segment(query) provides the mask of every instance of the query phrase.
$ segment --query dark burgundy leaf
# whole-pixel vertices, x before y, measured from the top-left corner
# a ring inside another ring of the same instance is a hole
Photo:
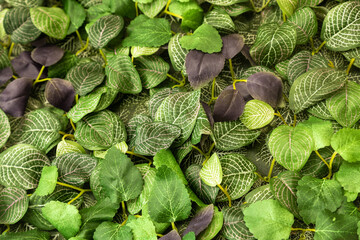
[[[61,109],[65,111],[69,111],[71,107],[74,100],[75,95],[75,91],[71,83],[71,82],[58,78],[53,78],[47,82],[45,89],[45,96],[49,103],[56,107]]]
[[[243,98],[244,98],[245,102],[247,102],[253,99],[253,98],[248,91],[246,82],[236,82],[235,84],[236,90],[238,90]],[[223,90],[226,90],[233,89],[233,85],[230,85],[228,86]]]
[[[38,75],[41,68],[41,65],[40,65],[36,63],[32,60],[30,52],[29,52],[23,51],[25,52],[22,52],[16,57],[11,61],[13,69],[18,76],[23,77],[34,79],[36,79],[37,75]],[[41,76],[41,78],[46,78],[46,77],[45,70]]]
[[[265,72],[259,72],[250,76],[247,80],[247,87],[249,92],[253,98],[263,101],[275,108],[280,102],[282,98],[282,82],[280,78],[271,73]]]
[[[38,63],[47,67],[52,65],[60,61],[64,54],[64,50],[54,45],[45,45],[47,46],[42,46],[34,49],[31,53],[31,56],[34,61]]]
[[[5,67],[4,69],[0,70],[0,86],[1,86],[6,83],[10,78],[11,80],[11,78],[13,74],[11,67]]]
[[[212,203],[211,205],[209,205],[200,209],[192,219],[189,224],[185,231],[183,232],[182,236],[184,236],[188,233],[190,232],[194,232],[196,236],[200,234],[202,231],[206,229],[211,222],[213,217],[214,211],[214,207]]]
[[[237,34],[232,34],[222,37],[223,45],[222,51],[221,52],[226,59],[231,59],[239,53],[242,49],[244,45],[244,39],[241,35]]]
[[[7,85],[3,92],[0,93],[0,108],[6,113],[14,117],[20,117],[24,115],[25,110],[27,103],[31,90],[33,81],[29,78],[18,78],[13,81]]]
[[[32,46],[35,47],[41,47],[46,45],[47,43],[47,38],[43,37],[44,38],[39,38],[35,40],[32,42],[31,43]]]
[[[181,240],[181,238],[177,231],[175,230],[173,230],[171,231],[159,239],[157,240]]]
[[[210,106],[206,103],[201,101],[202,106],[205,112],[210,123],[211,127],[213,127],[214,123],[214,119],[212,114]]]
[[[237,120],[239,117],[243,112],[245,106],[245,102],[243,98],[238,90],[230,89],[222,91],[215,103],[213,115],[215,122],[230,121]]]
[[[251,66],[257,66],[256,62],[253,59],[250,54],[250,47],[246,45],[244,45],[241,51],[242,55],[250,62]]]
[[[200,51],[195,50],[191,50],[187,55],[185,61],[186,71],[188,75],[188,79],[192,87],[196,89],[201,87],[207,84],[222,71],[225,63],[225,57],[220,53],[207,54]]]

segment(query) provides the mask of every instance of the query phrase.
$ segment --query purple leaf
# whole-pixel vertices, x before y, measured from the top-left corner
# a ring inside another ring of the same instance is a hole
[[[245,102],[247,102],[253,99],[253,98],[250,94],[247,88],[247,86],[246,82],[236,82],[235,84],[236,90],[238,90],[243,98],[244,98]],[[228,86],[223,90],[226,90],[233,89],[233,85],[230,85]]]
[[[206,229],[211,222],[214,214],[214,208],[213,204],[212,204],[200,209],[192,219],[189,224],[185,231],[183,232],[182,236],[184,236],[188,233],[190,232],[194,232],[196,236],[200,234],[202,231]]]
[[[211,127],[213,127],[214,123],[214,119],[212,114],[210,106],[206,103],[201,101],[201,104],[205,112],[210,123]]]
[[[37,77],[42,66],[36,63],[32,60],[30,52],[23,51],[25,52],[22,52],[16,57],[11,61],[13,69],[18,76],[23,77],[34,79]],[[45,73],[44,74],[45,70],[41,76],[41,78],[46,78],[46,74]]]
[[[0,86],[1,86],[6,83],[10,78],[11,80],[11,78],[13,74],[11,67],[5,67],[4,69],[0,70]]]
[[[200,88],[208,83],[221,72],[225,64],[225,60],[224,56],[220,53],[207,54],[200,51],[195,50],[191,50],[187,55],[185,61],[186,71],[188,75],[188,79],[192,87],[196,89]]]
[[[0,93],[0,108],[6,113],[14,117],[20,117],[24,115],[25,110],[27,103],[31,90],[33,81],[29,78],[18,78],[8,84],[4,91]]]
[[[159,239],[157,240],[181,240],[181,238],[177,231],[175,230],[173,230],[171,231]]]
[[[222,37],[223,45],[222,51],[221,52],[226,59],[231,59],[237,55],[242,49],[244,46],[244,39],[241,35],[237,34],[232,34]]]
[[[52,65],[60,61],[64,54],[64,50],[54,45],[48,45],[44,46],[38,47],[31,52],[31,56],[34,61],[42,65],[47,67]]]
[[[237,120],[239,117],[243,112],[245,106],[245,102],[243,98],[238,90],[230,89],[222,91],[215,103],[213,115],[215,122],[230,121]]]
[[[56,107],[61,109],[65,111],[69,111],[71,107],[74,100],[75,95],[75,91],[71,83],[71,82],[58,78],[53,78],[47,82],[45,89],[45,96],[49,103]]]
[[[275,108],[280,102],[282,98],[282,82],[280,78],[271,73],[265,72],[259,72],[250,76],[247,80],[247,87],[249,92],[253,98],[263,101]]]

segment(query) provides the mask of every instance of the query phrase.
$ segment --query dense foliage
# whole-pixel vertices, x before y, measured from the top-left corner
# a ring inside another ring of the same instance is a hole
[[[132,0],[0,0],[0,194],[0,239],[143,240],[163,240],[258,239],[262,240],[301,239],[331,240],[336,239],[360,239],[359,193],[360,187],[360,2],[336,0]]]

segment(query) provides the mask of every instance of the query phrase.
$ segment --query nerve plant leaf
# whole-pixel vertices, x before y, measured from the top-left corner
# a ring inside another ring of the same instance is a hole
[[[231,59],[237,55],[242,49],[244,46],[244,39],[241,35],[237,34],[232,34],[222,37],[223,46],[221,52],[226,59]]]
[[[35,191],[34,194],[38,195],[39,196],[44,196],[50,194],[55,190],[56,184],[58,177],[58,170],[56,166],[44,166],[42,170],[42,171],[38,186]]]
[[[75,95],[75,91],[71,83],[71,82],[58,78],[52,78],[51,80],[47,81],[47,83],[45,89],[45,98],[48,100],[50,104],[65,111],[69,111],[71,107],[74,100]]]
[[[186,71],[188,75],[188,79],[192,87],[196,89],[200,88],[205,85],[209,83],[213,78],[217,77],[224,67],[225,59],[223,55],[217,53],[207,54],[200,51],[192,50],[186,55],[185,63]]]
[[[14,117],[19,117],[24,115],[25,110],[32,86],[32,80],[28,78],[18,78],[10,83],[0,94],[0,108],[6,113]]]
[[[270,199],[253,203],[248,207],[244,209],[244,218],[246,225],[256,238],[261,239],[286,239],[290,237],[291,227],[294,222],[294,216],[287,210],[280,205],[278,201]]]
[[[288,17],[292,16],[297,7],[298,1],[299,0],[289,0],[291,1],[285,0],[278,0],[277,2],[280,8],[284,14]]]
[[[171,222],[180,221],[185,219],[189,216],[191,209],[191,202],[187,191],[185,186],[177,175],[169,168],[164,165],[157,169],[157,171],[155,180],[148,204],[149,206],[149,214],[152,220],[159,222]]]
[[[216,100],[214,107],[213,117],[215,122],[220,122],[237,120],[242,113],[243,113],[245,105],[245,102],[239,91],[234,89],[228,89],[230,90],[225,90],[221,92],[221,93]]]
[[[220,234],[229,239],[255,239],[253,235],[245,224],[243,210],[242,212],[241,206],[233,206],[231,207],[224,207],[221,212],[222,214],[223,212],[223,227]]]
[[[203,166],[199,174],[202,181],[209,186],[216,186],[220,184],[221,184],[223,176],[222,168],[220,162],[218,155],[215,152],[206,162]]]
[[[2,224],[14,224],[18,222],[25,214],[28,208],[29,203],[29,199],[25,190],[21,188],[13,187],[9,187],[2,189],[0,192],[0,217],[1,215],[0,222]]]
[[[30,145],[26,144],[19,144],[11,147],[7,149],[0,154],[0,184],[7,187],[18,187],[24,189],[32,189],[37,187],[41,174],[42,168],[45,166],[49,166],[50,162],[46,155],[34,147]]]
[[[195,49],[201,51],[205,53],[209,53],[220,52],[223,45],[222,42],[221,37],[216,29],[210,25],[204,23],[199,27],[195,30],[193,34],[189,36],[183,36],[180,40],[181,46],[186,49],[190,50]]]
[[[245,126],[250,129],[258,129],[263,127],[267,125],[273,120],[274,116],[274,110],[271,106],[264,102],[259,100],[250,100],[250,101],[246,103],[244,111],[240,118],[240,119]]]
[[[30,231],[22,232],[8,232],[5,237],[5,235],[0,235],[0,240],[10,240],[25,239],[30,238],[38,240],[46,240],[50,239],[50,232],[43,231],[37,230],[28,230]]]
[[[81,216],[77,208],[73,205],[57,201],[51,201],[46,203],[42,210],[42,214],[43,212],[45,218],[66,238],[70,238],[76,235],[80,228],[81,224]]]
[[[270,136],[268,144],[270,151],[272,155],[280,165],[291,171],[299,171],[306,163],[311,154],[314,149],[314,141],[311,130],[304,126],[300,126],[292,127],[283,125],[278,127],[274,129]]]
[[[2,148],[5,144],[10,136],[11,132],[10,123],[8,118],[4,112],[0,109],[0,148]]]
[[[102,162],[100,169],[100,183],[104,192],[107,197],[109,197],[112,203],[118,203],[122,201],[127,201],[135,198],[139,196],[143,188],[143,179],[140,172],[134,165],[128,157],[118,149],[115,147],[113,147],[108,150],[104,160]]]
[[[36,62],[42,65],[47,67],[55,64],[62,59],[62,58],[64,54],[64,50],[54,45],[47,45],[39,47],[38,47],[34,49],[31,53],[31,58]]]
[[[333,135],[331,139],[331,147],[345,160],[349,162],[357,162],[360,160],[358,156],[360,145],[360,130],[357,129],[343,128]]]
[[[273,107],[277,107],[280,102],[282,98],[282,80],[273,74],[265,72],[259,72],[251,75],[247,80],[247,87],[248,91],[253,98],[260,100],[267,103]]]

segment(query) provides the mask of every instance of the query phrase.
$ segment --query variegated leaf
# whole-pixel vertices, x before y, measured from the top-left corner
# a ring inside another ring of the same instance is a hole
[[[246,2],[248,1],[245,0],[208,0],[206,1],[214,5],[223,6],[227,6],[232,5],[237,3]]]
[[[246,103],[244,111],[240,118],[240,119],[245,126],[250,129],[258,129],[263,127],[267,125],[273,120],[274,116],[274,109],[268,104],[262,101],[258,100],[250,100],[250,101]]]
[[[141,56],[145,56],[152,55],[157,52],[160,48],[158,47],[144,47],[135,46],[131,47],[131,53],[132,57],[136,58]]]
[[[206,162],[203,166],[199,173],[199,175],[201,179],[205,184],[209,186],[213,186],[213,187],[218,185],[221,184],[223,177],[223,173],[221,164],[218,156],[215,152]]]
[[[43,4],[43,0],[6,0],[8,3],[15,7],[28,7],[28,8],[41,6]]]
[[[354,65],[355,66],[359,68],[360,68],[360,47],[356,48],[355,48],[345,52],[343,52],[343,54],[348,61],[351,61],[351,59],[355,58]]]
[[[25,214],[28,208],[29,202],[26,191],[24,189],[13,187],[7,187],[9,188],[5,188],[0,191],[0,224],[14,224],[18,222]]]
[[[7,141],[9,137],[11,132],[10,123],[8,118],[4,112],[0,109],[0,148],[2,148],[5,144]]]
[[[298,1],[299,0],[276,0],[276,1],[278,4],[283,13],[288,17],[292,16],[297,7]]]
[[[192,144],[197,145],[201,140],[202,135],[211,135],[212,131],[212,128],[208,118],[203,107],[201,106],[200,108],[194,129],[192,133],[191,140]]]
[[[167,78],[167,74],[170,68],[169,64],[165,61],[159,56],[141,56],[137,58],[136,57],[135,63],[136,69],[138,72],[144,88],[149,89],[155,87],[165,80]]]
[[[89,41],[92,46],[97,49],[100,49],[106,46],[109,42],[111,40],[117,36],[120,32],[124,26],[124,22],[123,18],[117,15],[106,15],[97,20],[89,29]]]
[[[316,117],[326,120],[334,120],[334,119],[331,114],[329,110],[327,109],[326,104],[326,100],[324,100],[319,102],[318,102],[309,108],[307,109],[307,113],[308,112]]]
[[[227,34],[235,32],[236,29],[233,21],[226,11],[221,9],[215,9],[205,15],[204,19],[204,23],[206,23],[212,26],[217,29],[220,33],[223,33]]]
[[[267,184],[256,188],[248,193],[245,197],[245,201],[248,205],[249,204],[259,201],[270,199],[275,199],[273,194],[272,193],[270,188],[270,184]]]
[[[303,7],[315,7],[321,3],[322,2],[324,1],[322,0],[298,0],[298,7],[299,9]]]
[[[165,88],[151,96],[149,103],[149,111],[152,118],[155,118],[157,109],[158,109],[162,102],[173,93],[173,90],[170,88]]]
[[[170,40],[168,46],[168,51],[171,62],[173,66],[176,71],[185,71],[186,67],[185,66],[185,60],[186,56],[189,51],[181,46],[180,41],[180,40],[185,34],[180,33],[176,33]]]
[[[224,225],[221,231],[221,234],[227,239],[238,239],[255,240],[255,238],[246,225],[244,219],[244,214],[243,214],[241,206],[234,206],[232,207],[226,207],[222,209],[223,216],[224,220]]]
[[[167,2],[166,0],[154,0],[150,3],[139,3],[138,6],[141,11],[147,16],[151,18],[155,18],[165,6]]]
[[[234,17],[242,14],[246,12],[253,11],[253,9],[249,7],[246,3],[238,3],[227,6],[220,6],[218,7],[224,10],[232,17]]]
[[[146,115],[138,115],[134,117],[127,123],[126,127],[128,139],[129,147],[131,149],[136,146],[135,145],[136,133],[137,126],[139,126],[145,123],[151,123],[152,121],[151,117],[150,117]]]

